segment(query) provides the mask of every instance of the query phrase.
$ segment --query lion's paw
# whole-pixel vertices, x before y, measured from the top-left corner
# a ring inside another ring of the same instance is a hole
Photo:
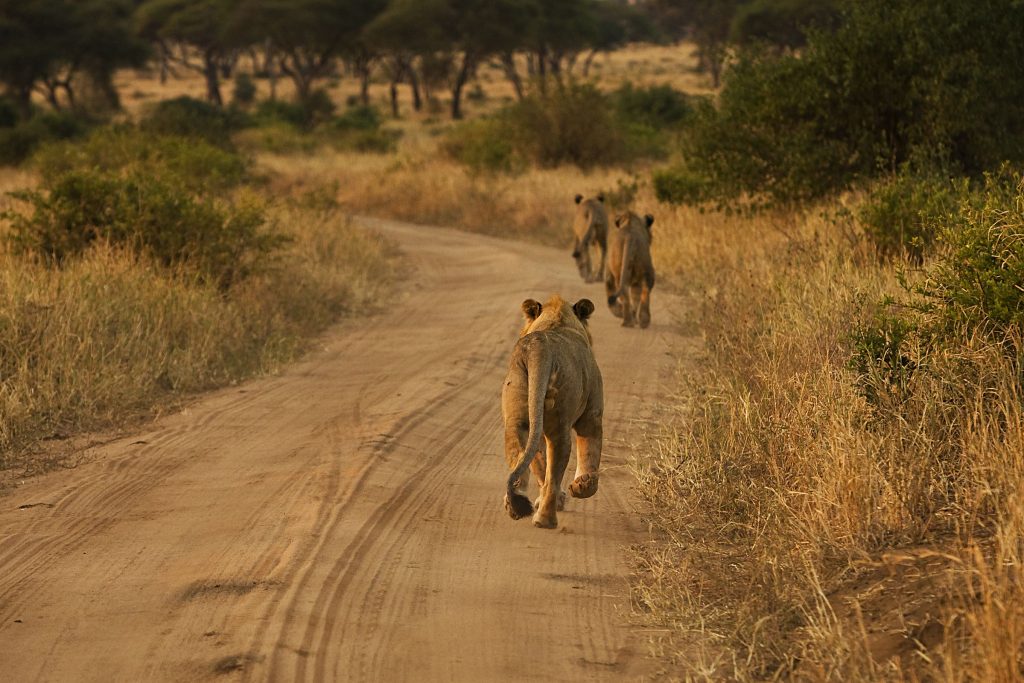
[[[592,496],[597,492],[598,486],[598,477],[597,473],[585,473],[576,478],[569,486],[569,491],[572,496],[576,498],[587,498]]]
[[[542,516],[539,511],[533,516],[533,523],[536,527],[540,528],[553,529],[557,527],[557,518],[555,515],[547,516]]]

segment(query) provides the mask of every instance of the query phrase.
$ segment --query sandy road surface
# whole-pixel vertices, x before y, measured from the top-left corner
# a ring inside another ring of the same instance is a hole
[[[668,297],[655,292],[652,328],[644,332],[620,329],[603,304],[602,287],[579,282],[568,253],[452,231],[371,222],[400,243],[416,271],[389,312],[366,321],[344,323],[326,336],[321,349],[279,375],[216,392],[146,430],[94,449],[85,465],[34,479],[0,501],[0,676],[5,681],[198,680],[219,677],[253,680],[460,681],[634,679],[644,671],[644,638],[628,626],[625,545],[643,536],[630,511],[626,444],[639,433],[634,418],[651,415],[655,393],[675,363],[669,354],[679,340],[664,309]],[[599,306],[592,325],[606,387],[605,459],[600,493],[587,501],[571,500],[556,532],[509,520],[501,505],[505,475],[500,427],[500,389],[524,298],[545,296],[555,290],[572,299],[587,295]]]

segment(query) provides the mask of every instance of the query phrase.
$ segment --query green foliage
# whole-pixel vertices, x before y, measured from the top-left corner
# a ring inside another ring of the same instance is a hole
[[[571,83],[541,92],[534,92],[524,99],[501,110],[493,117],[463,124],[453,129],[445,143],[445,148],[449,155],[475,168],[502,171],[516,171],[531,163],[544,167],[571,164],[584,168],[618,163],[642,156],[658,156],[665,146],[655,130],[639,123],[624,122],[618,117],[610,99],[592,85]]]
[[[1005,169],[985,177],[983,186],[969,196],[941,234],[944,252],[929,272],[924,285],[918,289],[926,300],[925,311],[930,315],[935,335],[945,336],[965,331],[969,334],[979,333],[997,340],[1024,334],[1024,202],[1024,176]]]
[[[330,120],[334,113],[335,106],[328,93],[322,89],[317,89],[309,93],[307,99],[297,102],[289,102],[281,100],[266,100],[259,103],[253,115],[254,123],[261,124],[284,123],[300,128],[310,129],[319,124]]]
[[[161,101],[154,108],[140,123],[141,129],[148,133],[198,139],[214,145],[229,147],[232,122],[228,113],[213,104],[185,96],[173,99]]]
[[[731,40],[742,45],[760,42],[784,48],[797,48],[806,45],[808,28],[832,28],[838,21],[838,3],[832,0],[753,0],[738,7],[731,23]]]
[[[301,105],[275,102],[263,102],[254,116],[257,126],[240,134],[239,143],[245,146],[281,154],[310,153],[324,144],[336,149],[370,153],[387,153],[395,150],[401,131],[381,127],[382,119],[378,110],[374,107],[355,105],[349,108],[340,116],[326,120],[312,127],[306,125],[307,113]]]
[[[900,403],[907,395],[910,379],[919,366],[908,354],[908,347],[919,332],[919,320],[911,314],[900,315],[888,312],[884,306],[881,311],[876,311],[867,323],[863,324],[850,335],[852,351],[848,367],[857,374],[860,389],[866,399],[874,405]]]
[[[618,116],[624,121],[641,124],[654,129],[675,128],[682,126],[694,116],[695,110],[686,94],[667,85],[636,87],[627,82],[610,96]]]
[[[148,255],[166,267],[192,269],[203,279],[225,289],[249,274],[260,261],[282,244],[282,238],[264,228],[264,206],[259,202],[249,198],[232,205],[224,205],[190,194],[186,188],[170,179],[159,179],[145,172],[131,172],[121,175],[95,170],[72,170],[53,179],[45,189],[14,194],[32,208],[28,213],[9,213],[6,217],[11,221],[11,240],[18,251],[35,254],[54,264],[59,264],[82,253],[96,241],[126,246]]]
[[[506,134],[507,122],[499,118],[480,118],[460,124],[444,141],[443,149],[449,156],[478,171],[520,172],[525,168],[526,160],[518,152],[510,138]]]
[[[276,123],[285,123],[297,127],[303,127],[307,125],[308,113],[301,104],[276,99],[272,100],[264,100],[258,104],[253,115],[253,121],[258,125],[266,125]]]
[[[80,141],[45,145],[36,154],[33,160],[46,182],[54,182],[69,171],[99,169],[109,173],[125,173],[146,174],[156,177],[170,177],[190,192],[216,194],[240,184],[246,178],[247,162],[236,153],[200,140],[175,136],[149,134],[130,126],[111,126],[94,130],[88,137]]]
[[[857,220],[882,257],[904,256],[917,263],[921,262],[927,250],[931,248],[941,227],[947,224],[966,188],[957,186],[946,177],[935,174],[921,174],[904,169],[898,174],[872,185],[867,197],[857,210]]]
[[[46,112],[8,127],[0,127],[0,165],[18,165],[31,156],[36,149],[48,142],[77,138],[87,131],[91,122],[86,119],[69,113],[57,112]]]
[[[675,203],[699,204],[707,200],[709,194],[708,187],[709,183],[707,179],[682,166],[658,170],[653,175],[653,184],[656,196],[659,201]]]
[[[933,354],[960,350],[977,336],[1003,345],[1012,362],[1019,362],[1017,347],[1024,332],[1024,177],[1005,168],[986,177],[980,186],[973,188],[963,185],[957,190],[958,208],[946,214],[937,236],[938,246],[935,258],[927,268],[921,285],[906,285],[905,301],[884,300],[875,314],[851,334],[852,351],[849,367],[858,373],[863,395],[875,405],[889,404],[905,395],[911,376],[924,367]]]
[[[330,125],[339,130],[356,130],[371,131],[379,129],[382,122],[382,118],[379,111],[376,107],[358,104],[349,108],[341,115],[333,119]]]
[[[914,0],[867,0],[842,3],[842,24],[834,33],[811,32],[806,50],[800,56],[745,53],[728,73],[716,108],[703,108],[682,148],[691,169],[708,179],[711,197],[722,204],[781,205],[810,201],[842,189],[859,179],[895,172],[901,165],[919,158],[940,158],[951,172],[976,176],[1006,160],[1024,162],[1024,74],[1015,66],[1024,60],[1024,6],[1012,0],[988,0],[967,4],[954,0],[921,3]]]

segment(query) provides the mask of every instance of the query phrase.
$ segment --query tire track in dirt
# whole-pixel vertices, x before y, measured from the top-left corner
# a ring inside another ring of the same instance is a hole
[[[627,443],[639,434],[634,418],[648,419],[676,360],[668,353],[686,346],[667,314],[671,297],[654,293],[654,324],[648,331],[622,330],[601,304],[593,322],[596,351],[605,378],[607,407],[602,489],[596,498],[571,502],[554,533],[509,520],[500,505],[504,479],[499,394],[523,299],[558,291],[568,298],[603,299],[601,287],[579,282],[567,253],[436,228],[367,221],[400,242],[415,271],[388,312],[367,321],[345,322],[320,340],[323,348],[281,374],[214,393],[141,433],[92,449],[84,466],[34,479],[0,502],[0,659],[13,680],[194,680],[226,676],[252,680],[611,680],[643,674],[643,645],[629,629],[624,546],[644,536],[628,505]]]

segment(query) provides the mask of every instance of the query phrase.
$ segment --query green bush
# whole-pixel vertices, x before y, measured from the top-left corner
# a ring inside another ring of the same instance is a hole
[[[233,128],[229,113],[209,103],[184,96],[173,99],[161,101],[153,109],[140,123],[141,129],[149,133],[199,139],[214,145],[225,147],[230,146],[230,133]]]
[[[107,172],[124,172],[147,173],[155,177],[171,177],[192,193],[217,193],[240,184],[246,178],[247,162],[236,153],[203,141],[175,136],[149,134],[130,126],[110,126],[97,129],[82,141],[45,144],[35,155],[33,161],[46,181],[54,181],[71,170],[101,169]]]
[[[284,123],[297,127],[304,127],[308,120],[307,111],[299,104],[276,99],[274,100],[264,100],[258,104],[253,115],[254,122],[258,125],[268,125]]]
[[[698,204],[706,200],[708,193],[708,180],[683,166],[678,166],[659,170],[653,173],[653,184],[656,196],[659,201],[679,203]]]
[[[905,285],[906,295],[903,301],[886,300],[880,303],[879,311],[850,335],[852,350],[849,366],[857,372],[864,396],[877,405],[905,395],[910,378],[934,353],[958,352],[977,336],[1003,345],[1009,357],[1016,363],[1020,339],[1024,336],[1024,175],[1004,169],[987,176],[981,185],[972,189],[964,184],[958,192],[958,207],[949,213],[937,235],[936,257],[927,268],[921,285]]]
[[[534,92],[523,100],[504,108],[488,119],[461,124],[450,131],[444,146],[449,155],[473,167],[507,171],[520,169],[528,162],[545,168],[570,163],[583,169],[622,162],[646,152],[660,152],[660,146],[651,144],[648,130],[629,130],[617,118],[609,98],[592,85],[571,83],[549,88],[547,92]]]
[[[401,131],[382,128],[373,130],[348,130],[336,131],[329,137],[331,145],[337,149],[380,154],[392,152],[397,148],[397,143],[401,136]]]
[[[952,173],[977,177],[1005,160],[1024,162],[1024,73],[1016,66],[1024,60],[1024,6],[1012,0],[982,0],[976,3],[947,0],[923,3],[912,0],[866,0],[843,3],[840,26],[833,32],[811,31],[807,47],[797,56],[748,51],[728,71],[716,107],[703,107],[683,142],[682,154],[692,169],[709,180],[709,191],[719,203],[748,203],[754,206],[791,204],[818,199],[864,179],[891,173],[916,158],[941,158]]]
[[[359,104],[348,108],[342,115],[336,117],[330,122],[335,129],[354,130],[365,130],[374,131],[380,128],[382,120],[379,110],[376,107]]]
[[[946,177],[934,174],[919,174],[906,170],[872,186],[867,197],[857,210],[857,217],[866,234],[882,257],[902,255],[919,264],[924,255],[932,246],[941,227],[947,224],[966,188],[957,186]]]
[[[1024,175],[1005,169],[986,176],[982,186],[967,197],[939,236],[943,250],[918,292],[925,297],[924,309],[929,315],[935,335],[947,336],[964,331],[970,334],[979,333],[999,341],[1009,335],[1024,337]]]
[[[191,269],[203,279],[225,289],[249,274],[260,261],[282,244],[282,238],[265,229],[264,205],[251,199],[229,205],[194,196],[174,180],[160,179],[143,170],[122,175],[89,169],[69,171],[53,179],[46,189],[14,193],[14,197],[27,203],[31,210],[27,212],[10,212],[5,216],[11,223],[10,238],[16,251],[38,255],[57,265],[80,254],[96,241],[123,245],[148,255],[166,267]]]
[[[695,110],[686,94],[667,85],[635,87],[630,83],[626,83],[610,95],[618,117],[625,122],[640,124],[655,129],[676,128],[682,126],[694,116]]]
[[[49,141],[73,139],[82,135],[91,127],[91,121],[69,113],[57,112],[47,112],[8,127],[0,127],[0,165],[18,165],[31,156],[36,149]]]
[[[851,334],[852,355],[847,367],[857,373],[859,388],[866,399],[875,406],[902,402],[908,394],[910,380],[919,365],[908,354],[909,342],[919,334],[917,317],[911,313],[895,314],[887,311],[888,306],[883,305],[882,310],[876,312],[866,324],[862,325]]]
[[[481,118],[460,124],[443,141],[442,148],[447,155],[477,171],[520,172],[525,166],[527,161],[507,134],[507,123],[499,118]]]

